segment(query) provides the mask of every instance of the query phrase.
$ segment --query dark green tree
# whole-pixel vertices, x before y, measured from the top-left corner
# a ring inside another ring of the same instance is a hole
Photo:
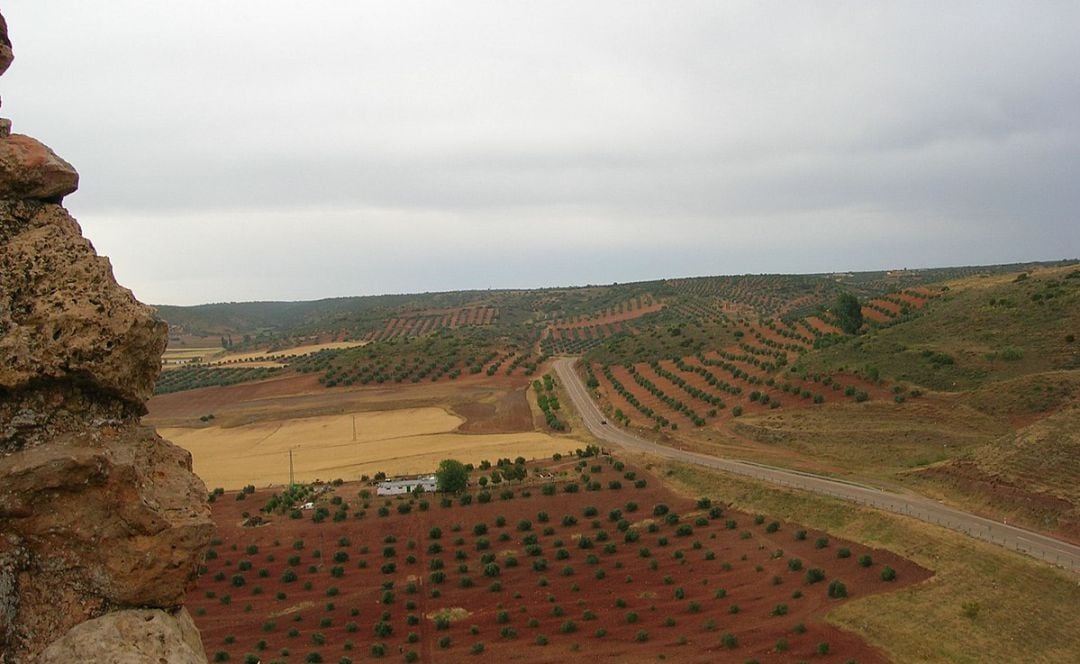
[[[469,472],[465,465],[459,461],[452,459],[446,459],[440,462],[436,475],[436,481],[438,490],[446,492],[459,493],[466,489],[468,480]]]
[[[863,318],[861,310],[861,306],[857,298],[849,293],[841,293],[838,298],[833,310],[835,316],[841,329],[846,333],[851,334],[857,334],[863,323]]]

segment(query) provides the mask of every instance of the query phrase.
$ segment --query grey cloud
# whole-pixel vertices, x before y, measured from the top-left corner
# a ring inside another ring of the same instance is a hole
[[[1014,3],[853,3],[472,2],[316,3],[17,0],[4,5],[15,45],[16,63],[3,80],[4,114],[77,165],[84,182],[69,204],[137,290],[166,301],[322,296],[366,292],[598,282],[694,273],[821,270],[1059,258],[1079,253],[1080,75],[1079,6]],[[515,247],[513,266],[492,251],[470,261],[450,260],[444,254],[494,245]],[[185,251],[159,251],[162,231]],[[394,267],[419,257],[428,262],[400,275]],[[299,224],[310,241],[289,241],[290,228]],[[365,263],[355,264],[351,252],[366,241]],[[211,245],[188,241],[210,233]],[[581,235],[583,224],[605,231]]]

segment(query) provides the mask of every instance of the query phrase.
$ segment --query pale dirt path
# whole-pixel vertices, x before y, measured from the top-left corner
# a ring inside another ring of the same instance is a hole
[[[1080,547],[1050,537],[974,515],[921,496],[903,495],[811,474],[748,462],[726,459],[678,449],[654,443],[607,422],[573,368],[578,358],[558,358],[554,364],[557,373],[586,426],[595,437],[631,450],[747,476],[773,483],[841,498],[861,504],[910,516],[931,523],[937,524],[1010,549],[1028,554],[1072,571],[1080,571]]]

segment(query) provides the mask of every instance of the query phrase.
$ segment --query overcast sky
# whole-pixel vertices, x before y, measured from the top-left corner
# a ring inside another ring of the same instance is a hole
[[[2,5],[17,59],[0,83],[4,116],[77,166],[82,187],[64,201],[101,253],[111,256],[118,279],[146,302],[177,304],[259,299],[300,299],[394,292],[621,282],[669,276],[874,269],[1058,259],[1080,255],[1080,2],[581,2],[368,2],[7,0]]]

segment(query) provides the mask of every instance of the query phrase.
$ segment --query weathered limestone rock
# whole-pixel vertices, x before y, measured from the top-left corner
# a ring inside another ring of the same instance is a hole
[[[150,662],[157,664],[197,664],[206,662],[201,640],[188,612],[182,609],[174,614],[159,610],[135,610],[119,611],[78,625],[46,649],[37,660],[37,664],[70,664],[74,662],[93,662],[103,664],[139,664]]]
[[[154,317],[153,310],[138,302],[130,291],[116,284],[109,260],[96,255],[90,242],[81,236],[80,228],[61,206],[27,201],[0,201],[0,391],[9,395],[0,399],[0,424],[0,450],[14,449],[38,442],[46,433],[41,428],[47,412],[53,419],[73,411],[56,408],[58,400],[12,411],[11,405],[25,403],[27,394],[40,396],[40,390],[55,391],[57,386],[77,386],[87,400],[114,404],[107,417],[142,414],[160,368],[160,357],[166,343],[166,324]],[[72,424],[78,427],[88,413],[81,409]]]
[[[213,529],[204,485],[191,471],[191,455],[138,424],[159,371],[168,331],[164,322],[115,281],[109,261],[97,253],[59,201],[78,187],[75,169],[34,138],[8,134],[10,123],[0,120],[0,664],[40,662],[205,662],[202,646],[191,617],[178,608],[204,557]],[[0,74],[11,63],[5,23],[0,15]]]
[[[191,454],[157,436],[151,429],[122,424],[90,428],[82,434],[64,435],[43,445],[0,458],[0,604],[6,614],[13,608],[14,622],[6,626],[0,621],[0,641],[7,644],[7,653],[31,653],[81,622],[118,607],[174,607],[181,604],[187,585],[194,580],[213,527],[208,514],[205,485],[191,473]]]
[[[21,134],[10,134],[0,140],[0,199],[29,199],[60,203],[63,197],[78,189],[78,174],[72,166],[39,141]]]

